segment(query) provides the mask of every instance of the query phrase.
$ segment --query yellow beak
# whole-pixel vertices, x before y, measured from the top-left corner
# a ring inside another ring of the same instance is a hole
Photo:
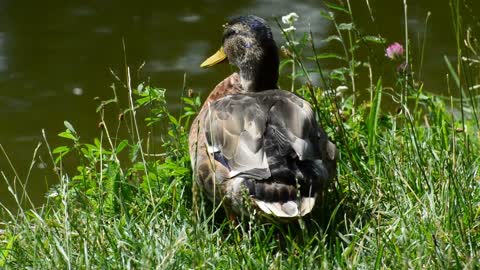
[[[223,49],[223,47],[221,47],[218,51],[203,62],[200,66],[200,67],[204,68],[213,66],[214,65],[222,62],[227,59],[227,57]]]

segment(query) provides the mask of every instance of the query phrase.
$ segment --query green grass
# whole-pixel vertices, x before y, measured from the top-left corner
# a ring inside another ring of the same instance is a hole
[[[201,196],[192,180],[187,147],[188,126],[200,106],[200,100],[196,95],[182,98],[183,110],[179,117],[169,113],[165,99],[165,90],[142,84],[132,90],[128,68],[119,84],[127,87],[113,88],[114,98],[102,103],[98,109],[100,116],[117,109],[120,116],[117,122],[102,121],[98,138],[91,143],[83,142],[71,124],[65,123],[66,130],[59,135],[67,140],[65,145],[50,148],[46,137],[43,143],[51,154],[51,162],[59,182],[47,195],[45,204],[39,208],[23,207],[29,198],[11,193],[20,206],[17,212],[2,209],[8,218],[0,230],[0,268],[13,269],[33,268],[40,269],[100,268],[105,269],[179,269],[330,269],[334,268],[367,269],[435,268],[440,269],[478,269],[480,265],[480,137],[478,115],[478,97],[480,46],[470,39],[461,21],[460,0],[451,0],[454,30],[458,40],[458,59],[467,58],[456,63],[446,62],[450,71],[447,88],[459,98],[435,96],[424,91],[429,88],[416,78],[421,66],[412,65],[423,55],[406,54],[409,69],[397,72],[393,67],[390,75],[396,78],[392,85],[385,85],[384,74],[374,73],[379,69],[362,57],[362,50],[383,56],[386,44],[382,37],[361,33],[350,21],[342,22],[335,15],[346,14],[353,20],[348,0],[345,5],[329,5],[332,12],[323,14],[336,25],[337,34],[324,42],[339,42],[344,53],[332,52],[318,53],[308,34],[285,33],[287,41],[297,40],[299,44],[288,47],[282,73],[290,74],[297,91],[314,104],[320,120],[340,150],[338,178],[329,188],[320,208],[310,217],[293,224],[266,224],[253,219],[241,220],[239,224],[228,221],[219,205],[213,205]],[[360,76],[369,77],[368,98],[364,102],[352,96],[362,91],[356,83]],[[328,71],[322,70],[322,61],[334,59],[338,68]],[[67,161],[76,163],[76,171],[66,171],[63,163]],[[127,95],[128,104],[123,109],[116,95]],[[349,94],[342,94],[335,91],[339,85],[350,89]],[[309,77],[316,72],[321,79],[321,87]],[[386,99],[398,110],[382,107]]]

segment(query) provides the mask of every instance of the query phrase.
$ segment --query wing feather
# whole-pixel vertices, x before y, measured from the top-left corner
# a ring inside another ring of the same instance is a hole
[[[267,115],[263,105],[258,103],[255,98],[247,95],[231,95],[218,100],[210,106],[208,115],[206,121],[206,136],[209,149],[218,149],[227,160],[231,170],[230,177],[234,177],[242,173],[247,173],[252,177],[260,179],[270,177],[267,159],[263,146],[263,135],[265,130]]]
[[[219,151],[227,161],[232,171],[229,177],[248,172],[249,176],[253,172],[258,174],[256,178],[267,178],[271,176],[270,168],[274,163],[285,162],[285,157],[296,156],[301,160],[314,160],[322,158],[318,133],[319,128],[310,105],[305,101],[292,93],[281,90],[269,90],[258,93],[238,94],[224,97],[211,104],[206,118],[206,138],[210,151]]]

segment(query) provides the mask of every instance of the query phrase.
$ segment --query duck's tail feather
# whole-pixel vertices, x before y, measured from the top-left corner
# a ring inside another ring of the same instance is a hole
[[[262,181],[252,179],[244,181],[245,185],[251,198],[260,211],[268,215],[272,215],[281,218],[293,218],[303,216],[311,212],[315,204],[317,195],[316,191],[312,190],[312,185],[309,189],[305,186],[295,185],[270,180]]]
[[[262,200],[256,199],[254,198],[253,200],[260,210],[266,214],[275,216],[281,218],[291,218],[300,217],[305,215],[311,212],[315,204],[316,198],[314,197],[304,197],[299,200],[282,202],[266,202]]]

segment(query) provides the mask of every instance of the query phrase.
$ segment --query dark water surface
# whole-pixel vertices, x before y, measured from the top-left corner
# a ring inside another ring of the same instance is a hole
[[[310,23],[318,41],[334,32],[331,24],[320,16],[322,1],[263,0],[259,1],[91,1],[44,1],[0,0],[0,143],[6,151],[20,178],[25,181],[36,144],[42,141],[41,130],[45,129],[50,145],[55,146],[66,143],[55,135],[64,130],[63,121],[68,120],[76,129],[84,141],[90,141],[99,134],[97,126],[100,117],[94,112],[98,103],[94,98],[108,99],[111,95],[110,86],[114,80],[109,69],[121,74],[123,67],[122,37],[126,43],[127,61],[134,71],[145,61],[141,77],[149,77],[153,85],[166,88],[172,109],[176,108],[182,89],[184,73],[187,73],[187,85],[204,94],[231,71],[226,66],[207,70],[199,69],[200,62],[219,46],[221,26],[228,17],[243,14],[255,14],[267,18],[274,26],[273,16],[281,16],[294,11],[301,16],[299,25]],[[424,71],[424,80],[429,91],[445,94],[444,78],[447,71],[443,62],[443,54],[453,58],[455,42],[451,22],[448,0],[422,0],[409,3],[409,24],[412,43],[427,37]],[[372,23],[364,1],[352,0],[354,7],[354,16],[360,27],[373,34],[380,33],[390,42],[404,40],[403,0],[370,1],[376,21]],[[28,189],[33,202],[38,206],[43,200],[48,185],[55,183],[49,158],[43,145],[29,178]],[[15,204],[8,192],[3,175],[12,182],[15,174],[1,151],[0,154],[0,203],[14,209]],[[425,34],[425,17],[431,12],[428,29]],[[478,1],[474,0],[472,9],[480,11]],[[277,40],[281,41],[276,29]]]

